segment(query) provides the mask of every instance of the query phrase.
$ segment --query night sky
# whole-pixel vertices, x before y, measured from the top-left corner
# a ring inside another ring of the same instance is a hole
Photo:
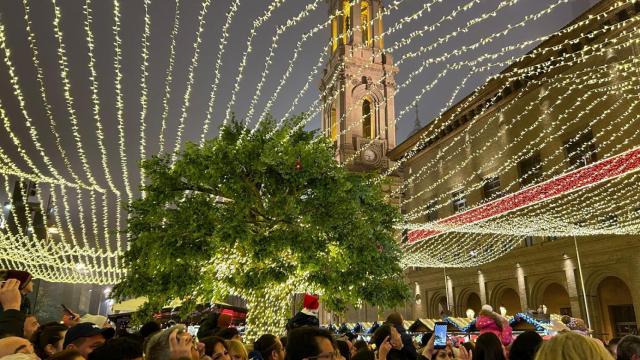
[[[177,128],[183,105],[188,73],[194,54],[194,43],[202,1],[182,0],[179,4],[180,18],[167,124],[165,149],[160,149],[158,144],[166,76],[169,59],[170,36],[176,9],[176,1],[154,0],[150,3],[151,33],[149,40],[148,90],[148,110],[145,118],[146,155],[174,149]],[[514,3],[422,56],[404,63],[396,80],[399,85],[426,59],[438,57],[461,47],[471,45],[555,3],[560,3],[552,12],[464,55],[450,58],[449,63],[478,58],[482,54],[556,31],[597,1],[591,0],[511,0],[504,3]],[[101,186],[107,187],[100,160],[89,78],[87,34],[84,28],[83,0],[55,0],[61,11],[61,29],[70,69],[69,76],[82,145],[95,178]],[[121,63],[127,166],[134,190],[141,179],[137,164],[140,159],[141,65],[142,60],[141,45],[144,22],[143,0],[127,0],[120,2],[122,51]],[[22,0],[1,0],[0,14],[19,85],[24,94],[27,111],[38,133],[38,138],[55,166],[66,179],[72,180],[56,147],[41,95],[26,31]],[[124,187],[119,157],[114,63],[113,0],[93,0],[91,4],[102,123],[109,157],[109,170],[119,189]],[[74,140],[57,58],[57,44],[53,26],[54,14],[52,1],[29,0],[32,27],[39,50],[39,60],[43,69],[47,96],[63,146],[70,158],[74,170],[86,182]],[[201,134],[218,56],[221,34],[232,0],[213,0],[206,14],[199,59],[185,124],[183,140],[198,140]],[[222,120],[238,75],[238,69],[253,21],[264,13],[271,1],[263,0],[242,0],[230,28],[230,35],[224,53],[212,124],[208,136],[214,136]],[[475,18],[496,8],[501,1],[428,0],[434,4],[430,11],[384,38],[388,48],[412,32],[437,22],[462,4],[473,3],[472,7],[401,48],[393,56],[398,60],[405,53],[433,43]],[[265,65],[265,58],[277,28],[296,15],[313,0],[287,0],[257,31],[233,111],[241,118],[245,115]],[[281,36],[256,110],[258,115],[277,86],[302,35],[328,18],[327,4],[321,0],[316,10]],[[271,112],[277,118],[284,114],[307,80],[330,37],[328,29],[323,29],[306,41],[292,73]],[[51,175],[33,144],[11,84],[7,64],[0,60],[0,99],[10,124],[38,169],[46,175]],[[419,113],[423,125],[438,114],[469,69],[463,67],[444,77],[437,86],[419,101]],[[446,67],[446,62],[429,67],[395,98],[397,115]],[[384,18],[385,28],[419,10],[427,0],[404,0],[398,9]],[[33,172],[19,156],[4,127],[0,127],[0,146],[24,172]],[[319,94],[318,87],[320,70],[313,83],[294,112],[306,111]],[[471,78],[456,99],[466,96],[489,76],[502,70],[497,67]],[[415,113],[412,109],[398,123],[398,143],[404,140],[414,126]],[[320,121],[317,116],[309,125],[309,129],[320,128]],[[530,47],[502,57],[498,60],[525,53]]]

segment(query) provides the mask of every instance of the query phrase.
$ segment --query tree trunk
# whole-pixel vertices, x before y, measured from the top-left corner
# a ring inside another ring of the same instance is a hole
[[[286,333],[286,324],[291,315],[290,310],[291,304],[290,295],[290,291],[284,287],[275,287],[268,289],[260,289],[252,291],[246,295],[248,312],[246,321],[247,329],[245,337],[248,341],[252,342],[264,334],[272,334],[280,337]]]

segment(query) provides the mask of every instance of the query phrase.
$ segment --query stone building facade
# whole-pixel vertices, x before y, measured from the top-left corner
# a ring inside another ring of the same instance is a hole
[[[392,310],[400,311],[407,319],[438,318],[445,312],[463,318],[468,308],[478,312],[482,304],[505,307],[508,314],[546,306],[548,313],[566,314],[587,320],[597,336],[609,338],[635,332],[640,318],[639,236],[631,225],[623,228],[619,224],[638,224],[640,217],[640,188],[629,173],[615,178],[616,184],[622,183],[607,200],[596,204],[589,202],[602,190],[615,182],[611,179],[496,216],[473,229],[479,233],[465,245],[478,247],[463,251],[457,239],[470,239],[469,234],[443,229],[442,221],[519,192],[640,147],[637,78],[639,74],[636,54],[640,53],[636,31],[640,2],[621,4],[611,0],[602,0],[527,55],[502,73],[519,75],[495,78],[445,112],[440,120],[432,122],[395,147],[389,146],[386,155],[391,162],[408,157],[402,168],[404,187],[402,211],[405,215],[424,210],[412,219],[417,229],[423,226],[427,235],[412,239],[426,244],[419,256],[408,257],[406,275],[415,297],[402,309],[361,308],[349,311],[343,321],[376,321]],[[425,167],[429,170],[416,181],[406,182]],[[323,129],[331,129],[331,116],[325,113]],[[574,239],[569,229],[582,229]],[[561,217],[555,215],[559,211],[570,212]],[[405,250],[413,251],[404,238]],[[525,68],[531,70],[525,74],[517,71]]]
[[[422,138],[430,138],[404,164],[404,181],[429,164],[438,163],[438,168],[406,187],[403,196],[414,200],[403,205],[405,215],[420,208],[432,209],[412,221],[429,227],[451,217],[538,184],[552,181],[562,175],[638,148],[640,144],[637,77],[638,34],[632,30],[639,18],[640,4],[634,3],[616,8],[613,1],[600,1],[566,27],[563,33],[544,42],[524,59],[506,69],[503,74],[548,63],[552,70],[529,73],[509,80],[495,79],[444,113],[446,127],[434,121],[411,136],[388,154],[392,161],[402,159]],[[554,219],[554,202],[564,202],[566,195],[536,205],[538,213],[524,207],[487,221],[486,233],[477,237],[478,247],[495,232],[509,231],[508,249],[498,251],[502,256],[485,261],[476,260],[476,251],[460,254],[451,245],[446,256],[424,253],[425,265],[416,260],[406,273],[417,300],[403,311],[410,318],[438,318],[445,312],[464,318],[467,309],[479,310],[483,303],[506,308],[509,315],[525,310],[536,310],[546,305],[548,313],[566,314],[588,320],[596,335],[606,339],[635,332],[640,319],[640,277],[639,264],[640,236],[627,228],[623,231],[615,230],[620,218],[637,224],[640,217],[637,182],[631,174],[616,179],[621,185],[611,197],[599,203],[588,203],[598,190],[609,185],[606,181],[577,191],[576,200],[565,208],[576,213],[563,216],[566,222],[554,230],[541,230],[547,224],[531,225],[531,235],[507,228],[509,221],[534,219],[537,213]],[[589,228],[574,238],[568,231],[561,233],[563,226]],[[419,241],[445,242],[454,231]],[[568,59],[574,53],[582,61],[552,60],[556,58]],[[423,267],[437,261],[444,265],[440,267]],[[584,56],[589,48],[598,48],[591,56]],[[580,77],[582,82],[559,81]],[[634,64],[628,68],[618,65],[624,63]]]

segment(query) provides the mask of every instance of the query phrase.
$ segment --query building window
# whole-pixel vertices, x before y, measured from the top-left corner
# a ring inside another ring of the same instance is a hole
[[[464,190],[462,189],[452,193],[452,200],[453,210],[455,213],[463,211],[466,209],[466,199],[464,195]]]
[[[542,178],[542,169],[539,152],[535,154],[526,158],[522,160],[518,163],[519,179],[520,183],[523,187],[539,182]]]
[[[348,0],[344,0],[343,3],[343,13],[344,11],[343,18],[343,44],[348,44],[349,42],[350,37],[349,32],[351,28],[351,8],[350,1]]]
[[[331,139],[334,141],[338,140],[337,139],[338,128],[337,123],[337,113],[336,109],[335,104],[333,104],[331,110],[330,119]]]
[[[333,49],[334,53],[338,46],[338,22],[337,17],[334,17],[331,24],[332,28],[332,51]]]
[[[372,116],[371,112],[372,110],[371,101],[365,98],[362,105],[363,130],[363,138],[374,138],[373,131]]]
[[[485,200],[492,200],[502,196],[500,189],[500,179],[497,175],[493,177],[489,177],[484,179],[483,190],[483,196]]]
[[[435,201],[430,201],[427,206],[426,209],[425,220],[428,222],[433,222],[437,221],[438,217],[438,212],[434,205],[436,205]]]
[[[361,23],[362,41],[365,45],[369,45],[371,41],[370,20],[370,13],[368,0],[362,0],[361,3]]]
[[[588,130],[575,138],[570,139],[564,142],[565,153],[572,169],[579,168],[588,165],[597,161],[597,154],[593,140],[593,135],[591,130]]]
[[[533,236],[526,236],[524,240],[524,246],[526,247],[530,247],[534,245],[535,241]]]

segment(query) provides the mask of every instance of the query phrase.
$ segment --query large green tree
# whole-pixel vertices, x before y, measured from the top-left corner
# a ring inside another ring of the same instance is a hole
[[[128,273],[115,290],[118,297],[147,296],[149,300],[142,312],[157,309],[176,298],[184,299],[187,310],[197,303],[237,295],[246,298],[249,310],[247,322],[249,339],[266,332],[283,333],[293,293],[307,291],[321,294],[321,302],[334,311],[343,311],[347,305],[364,301],[375,306],[396,306],[406,299],[408,292],[399,263],[400,251],[393,226],[398,217],[397,209],[385,202],[380,186],[369,183],[372,175],[350,173],[335,161],[335,150],[331,141],[299,127],[302,115],[285,121],[279,128],[273,118],[265,119],[253,133],[235,120],[222,128],[219,136],[200,146],[188,143],[172,165],[171,156],[156,156],[141,163],[146,177],[143,197],[132,202],[129,207],[128,233],[130,246],[123,257]]]

